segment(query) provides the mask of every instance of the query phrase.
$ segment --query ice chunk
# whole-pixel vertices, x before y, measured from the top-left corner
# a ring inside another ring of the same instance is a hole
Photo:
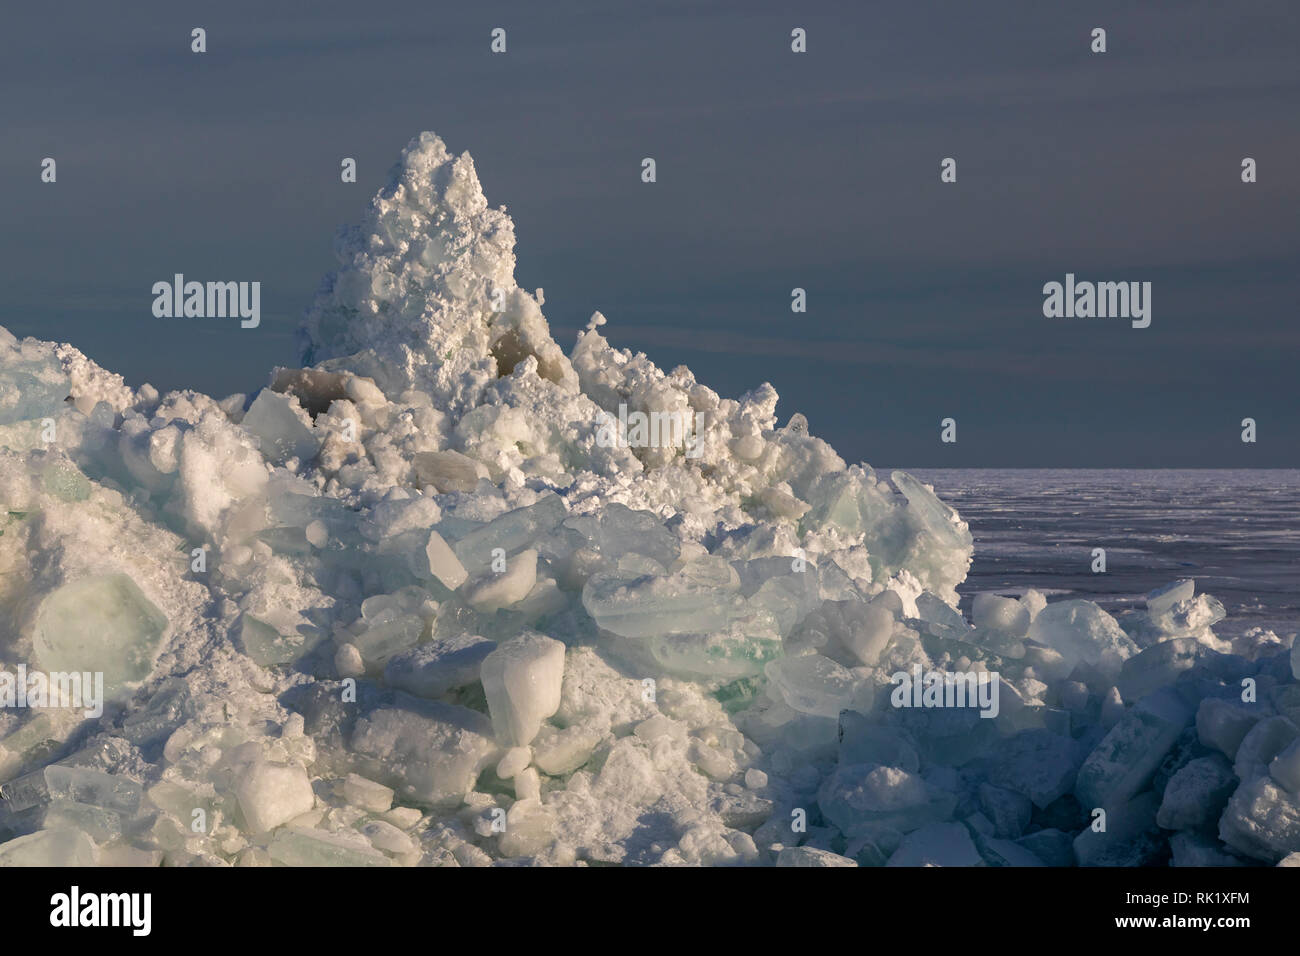
[[[1019,599],[1022,606],[1026,609],[1031,623],[1038,613],[1047,606],[1046,597],[1039,591],[1035,589],[1028,589]]]
[[[1169,865],[1175,867],[1237,867],[1249,865],[1246,860],[1224,851],[1222,844],[1199,833],[1185,831],[1174,834],[1170,839],[1171,860]]]
[[[1029,611],[1018,600],[1002,597],[992,593],[982,593],[975,596],[973,603],[972,614],[976,626],[1004,632],[1015,638],[1023,637],[1027,634],[1030,623]]]
[[[411,697],[399,701],[395,706],[381,707],[358,719],[351,738],[351,748],[359,758],[358,772],[393,787],[404,799],[432,806],[456,806],[472,788],[480,772],[493,761],[498,749],[492,735],[492,726],[487,716],[463,707]]]
[[[1071,667],[1082,662],[1095,666],[1103,673],[1112,676],[1117,675],[1124,661],[1133,656],[1138,651],[1136,645],[1123,631],[1113,617],[1092,602],[1080,600],[1070,600],[1047,605],[1035,618],[1028,632],[1028,637],[1057,651]]]
[[[783,847],[778,854],[775,863],[776,867],[855,867],[859,864],[854,860],[829,851],[808,847]]]
[[[1272,778],[1292,794],[1300,794],[1300,739],[1294,741],[1275,756],[1269,766],[1269,772]]]
[[[980,805],[994,827],[994,834],[1001,839],[1013,840],[1021,836],[1030,823],[1033,809],[1033,805],[1029,798],[1015,791],[983,783],[978,789]]]
[[[1041,728],[1023,732],[1001,743],[998,747],[989,771],[990,782],[1028,797],[1036,807],[1045,808],[1072,789],[1079,766],[1080,755],[1075,740]]]
[[[802,713],[837,719],[840,712],[856,703],[865,709],[870,709],[870,701],[859,702],[856,697],[859,683],[850,671],[831,660],[818,654],[795,657],[786,657],[767,663],[765,670],[766,675],[790,707]]]
[[[882,824],[905,832],[929,823],[949,818],[956,803],[956,796],[931,787],[922,777],[895,767],[861,764],[838,767],[824,782],[818,792],[818,803],[824,816],[847,836],[861,835]]]
[[[827,600],[801,621],[797,629],[787,641],[787,648],[806,648],[833,655],[837,648],[843,648],[857,662],[867,666],[874,666],[894,635],[897,617],[885,601],[864,602],[856,599],[848,600]]]
[[[1155,821],[1159,798],[1149,790],[1124,803],[1107,808],[1106,828],[1100,831],[1087,827],[1076,837],[1073,844],[1078,866],[1118,866],[1139,867],[1152,863],[1162,849],[1163,839]]]
[[[70,379],[50,346],[27,350],[5,341],[8,333],[0,336],[0,427],[28,420],[57,417],[64,408],[71,389]]]
[[[126,777],[82,767],[53,764],[45,767],[44,778],[50,797],[103,808],[129,816],[134,814],[140,803],[143,791],[139,783]]]
[[[912,774],[918,773],[920,761],[915,749],[894,730],[873,724],[869,718],[855,711],[845,710],[839,714],[839,763],[844,764],[875,764],[898,767]]]
[[[1176,693],[1168,688],[1140,700],[1098,744],[1080,769],[1075,789],[1080,804],[1086,808],[1114,808],[1124,805],[1145,787],[1192,717],[1191,711]]]
[[[374,848],[395,856],[403,856],[412,852],[417,848],[412,838],[393,824],[383,820],[370,820],[360,826],[359,830],[370,842]]]
[[[466,633],[450,637],[438,638],[392,657],[388,661],[383,675],[386,683],[421,697],[439,698],[456,688],[478,681],[482,662],[497,646],[496,642],[476,635]]]
[[[474,491],[479,479],[488,477],[486,466],[458,452],[447,450],[434,452],[422,452],[414,455],[413,464],[418,479],[425,484],[431,484],[440,493]]]
[[[781,643],[764,636],[750,637],[743,626],[733,623],[723,630],[707,634],[671,634],[649,637],[644,645],[655,661],[669,674],[682,675],[695,679],[735,680],[760,675],[767,664],[781,655]]]
[[[1211,595],[1201,594],[1192,599],[1177,603],[1169,611],[1154,622],[1158,626],[1171,633],[1181,634],[1192,633],[1213,638],[1210,627],[1226,618],[1226,610],[1221,602]]]
[[[484,658],[481,667],[481,676],[494,728],[499,739],[516,746],[528,745],[536,736],[543,720],[556,713],[560,705],[565,656],[565,644],[539,634],[527,634],[499,646]]]
[[[354,637],[352,641],[366,662],[383,663],[393,656],[416,645],[425,629],[425,622],[420,617],[410,614],[391,613],[377,619]]]
[[[895,614],[885,607],[873,602],[863,608],[856,627],[852,628],[841,641],[860,663],[867,666],[875,666],[893,634],[896,622]]]
[[[382,853],[371,848],[369,841],[359,834],[354,834],[353,838],[320,830],[294,826],[278,829],[267,849],[271,858],[285,866],[298,867],[370,867],[391,865],[389,859]]]
[[[508,750],[496,767],[496,775],[503,779],[511,779],[516,777],[528,768],[532,760],[532,749],[526,746],[512,748]]]
[[[579,532],[593,545],[606,562],[617,562],[627,554],[636,554],[648,558],[665,570],[676,562],[681,552],[681,541],[667,529],[657,515],[651,512],[634,510],[618,502],[611,502],[603,508],[598,516],[574,516],[564,520],[564,526]]]
[[[1047,865],[1030,850],[1011,840],[989,836],[977,830],[971,829],[971,834],[982,859],[988,866],[1003,867],[1009,866],[1032,867],[1039,867]]]
[[[121,838],[123,831],[122,816],[115,811],[73,801],[58,799],[51,802],[46,809],[42,822],[43,828],[49,830],[65,829],[84,833],[98,845],[110,843]]]
[[[40,606],[33,631],[35,657],[44,670],[72,673],[103,673],[105,696],[120,697],[131,685],[148,677],[168,625],[167,619],[126,574],[116,573],[84,578],[62,586],[47,596]]]
[[[25,775],[0,786],[0,799],[4,800],[6,808],[12,813],[18,813],[36,806],[49,802],[50,796],[43,769]]]
[[[264,457],[279,464],[294,458],[304,461],[314,458],[321,445],[310,424],[310,420],[292,396],[263,388],[243,417],[242,426],[256,436]]]
[[[506,571],[500,573],[490,572],[476,583],[468,596],[469,603],[481,613],[490,614],[500,609],[509,607],[523,600],[537,583],[537,567],[538,551],[529,548],[508,559]]]
[[[264,833],[282,825],[313,808],[315,800],[310,780],[301,766],[259,761],[246,770],[236,782],[234,791],[245,821],[253,833]]]
[[[503,552],[507,557],[515,555],[534,544],[539,538],[559,525],[566,515],[565,506],[559,496],[551,493],[543,496],[532,505],[507,512],[462,537],[452,546],[457,558],[469,574],[476,575],[490,568],[495,557]]]
[[[516,800],[507,813],[505,830],[500,837],[500,849],[503,856],[513,858],[534,856],[542,852],[554,841],[555,819],[554,814],[540,803],[538,798]]]
[[[1300,732],[1295,724],[1285,717],[1277,716],[1260,720],[1243,738],[1234,759],[1234,772],[1243,781],[1266,774],[1273,759],[1296,739]]]
[[[791,572],[788,561],[777,559],[778,567],[783,568],[783,572],[765,577],[759,587],[752,592],[742,584],[742,594],[746,594],[744,625],[754,636],[770,636],[775,639],[788,636],[800,621],[821,604],[818,575],[814,567],[801,572]],[[747,562],[744,567],[751,569],[756,562]]]
[[[16,838],[0,845],[0,867],[84,867],[96,865],[98,855],[95,845],[84,833],[65,829],[40,831]]]
[[[246,613],[241,617],[240,630],[240,641],[246,654],[261,666],[273,666],[286,664],[299,659],[319,644],[324,637],[317,629],[306,626],[286,634],[271,624],[251,614]]]
[[[391,808],[395,791],[388,787],[351,772],[343,780],[343,795],[348,804],[371,813],[383,813]]]
[[[1045,865],[1055,867],[1069,867],[1075,865],[1075,859],[1071,835],[1055,828],[1047,828],[1030,834],[1015,841],[1017,845],[1030,852]]]
[[[431,531],[425,551],[431,574],[450,590],[456,590],[468,578],[468,573],[454,552],[437,531]]]
[[[90,496],[92,490],[90,482],[74,463],[63,459],[52,461],[43,471],[43,485],[47,492],[64,502],[75,503],[86,501]]]
[[[1291,853],[1300,851],[1300,797],[1289,793],[1266,775],[1245,782],[1237,788],[1220,820],[1219,837],[1233,849],[1253,858],[1275,863]]]
[[[545,726],[533,742],[533,763],[541,771],[552,776],[564,776],[576,770],[589,760],[601,739],[601,735],[590,728],[578,724],[559,730]]]
[[[1161,828],[1171,830],[1201,828],[1217,821],[1238,782],[1225,758],[1217,754],[1207,757],[1193,759],[1177,771],[1166,784],[1156,821]]]
[[[918,596],[915,603],[921,620],[955,631],[959,634],[968,631],[969,627],[960,613],[950,605],[937,596],[927,591]]]
[[[743,603],[737,594],[739,580],[734,570],[724,562],[698,562],[677,573],[667,576],[628,576],[602,573],[591,576],[583,590],[582,601],[585,608],[601,627],[623,637],[636,638],[667,634],[697,634],[723,630],[734,615],[743,610]]]
[[[907,835],[900,846],[889,859],[887,865],[893,867],[922,867],[927,866],[968,867],[985,865],[965,826],[955,823],[936,823],[922,827]]]
[[[1176,604],[1182,601],[1193,599],[1195,587],[1194,579],[1183,579],[1153,590],[1147,596],[1146,601],[1147,613],[1153,620],[1166,613]]]
[[[365,672],[365,664],[360,652],[355,645],[349,642],[345,642],[338,645],[334,658],[334,666],[339,676],[345,678],[362,676]]]
[[[946,584],[948,580],[964,576],[972,546],[972,537],[965,523],[925,485],[904,471],[892,471],[889,478],[907,500],[909,516],[917,523],[916,536],[912,544],[912,562],[920,573],[927,574],[935,583]]]
[[[1234,759],[1241,742],[1250,730],[1264,715],[1259,704],[1230,699],[1210,698],[1200,702],[1196,716],[1196,726],[1200,742],[1205,746],[1217,749],[1230,760]]]
[[[1191,670],[1213,652],[1192,636],[1167,640],[1154,644],[1124,662],[1117,685],[1125,700],[1134,700],[1175,682],[1184,673]]]

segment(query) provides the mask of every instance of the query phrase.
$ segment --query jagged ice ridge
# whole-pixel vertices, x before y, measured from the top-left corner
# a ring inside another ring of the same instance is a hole
[[[413,140],[360,225],[339,235],[339,269],[326,279],[298,332],[302,369],[277,369],[255,397],[132,389],[72,348],[0,333],[0,670],[102,671],[108,703],[98,719],[74,709],[0,709],[0,864],[483,865],[502,860],[548,864],[1007,865],[1268,864],[1300,860],[1300,663],[1270,631],[1228,643],[1213,634],[1223,606],[1180,581],[1118,620],[1090,602],[978,596],[971,624],[955,608],[973,551],[967,525],[913,477],[847,464],[796,415],[779,425],[769,384],[734,400],[606,341],[598,312],[567,356],[549,334],[541,295],[516,286],[513,222],[486,202],[471,161],[428,132]],[[1001,705],[991,720],[972,710],[893,707],[892,675],[913,670],[998,673]],[[598,439],[620,404],[642,413],[698,415],[698,454]],[[1106,832],[1093,831],[1094,808],[1106,810]]]

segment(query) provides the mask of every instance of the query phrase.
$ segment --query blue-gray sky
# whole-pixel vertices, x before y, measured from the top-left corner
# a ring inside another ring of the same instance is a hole
[[[226,3],[11,4],[0,39],[0,322],[18,334],[71,342],[132,382],[226,394],[264,386],[270,366],[293,362],[292,329],[330,266],[335,228],[355,221],[409,138],[427,128],[473,156],[490,203],[506,205],[516,224],[519,284],[545,288],[548,320],[565,349],[596,308],[612,343],[645,351],[666,369],[684,363],[725,396],[770,380],[781,395],[781,418],[798,411],[848,459],[903,466],[1300,466],[1300,332],[1296,325],[1300,252],[1300,9],[1291,1],[1109,3],[963,2],[851,3],[398,2]],[[235,322],[154,319],[150,286],[178,271],[194,278],[262,281],[263,326],[246,332]],[[1153,324],[1137,331],[1122,320],[1046,320],[1041,287],[1070,271],[1083,279],[1152,281]],[[358,184],[340,183],[341,157],[358,159]],[[43,156],[58,159],[58,184],[38,181]],[[808,289],[808,313],[790,313],[790,289]],[[940,444],[940,419],[958,420],[958,443]],[[939,182],[940,159],[957,159],[957,184]],[[208,53],[189,52],[192,27],[207,29]],[[507,29],[508,53],[489,52],[490,30]],[[1258,444],[1240,442],[1240,420],[1258,420]],[[1090,53],[1090,30],[1107,29],[1108,53]],[[807,29],[808,53],[790,52],[791,28]],[[643,156],[657,159],[658,183],[639,181]],[[1256,158],[1260,181],[1242,184],[1240,161]]]

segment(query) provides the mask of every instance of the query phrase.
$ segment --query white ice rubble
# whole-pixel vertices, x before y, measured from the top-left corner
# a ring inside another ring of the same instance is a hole
[[[426,132],[411,143],[360,227],[341,233],[338,270],[327,279],[300,330],[302,369],[276,369],[256,396],[132,390],[71,347],[0,334],[0,670],[103,671],[107,707],[97,719],[75,709],[0,709],[0,863],[221,865],[764,864],[777,866],[1267,864],[1300,860],[1300,661],[1269,631],[1229,643],[1214,636],[1224,608],[1184,580],[1151,595],[1146,609],[1115,618],[1089,601],[978,595],[971,624],[955,608],[973,551],[968,527],[914,477],[847,464],[796,415],[781,425],[768,384],[733,400],[606,341],[598,312],[567,356],[551,337],[536,293],[515,285],[512,220],[486,203],[471,161]],[[913,669],[999,674],[1000,712],[893,707],[890,677]],[[645,414],[698,413],[698,452],[596,440],[620,404]]]

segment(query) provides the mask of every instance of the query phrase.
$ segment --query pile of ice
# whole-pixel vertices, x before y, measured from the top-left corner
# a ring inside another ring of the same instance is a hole
[[[0,334],[0,682],[0,781],[0,863],[478,865],[499,861],[571,864],[1002,865],[1275,863],[1300,849],[1300,691],[1286,646],[1267,633],[1231,645],[1212,633],[1223,607],[1181,581],[1120,622],[1090,602],[979,596],[972,625],[954,608],[973,550],[967,526],[912,476],[848,465],[796,415],[780,425],[770,385],[733,400],[605,341],[598,313],[567,357],[551,337],[536,294],[515,285],[512,221],[486,204],[470,160],[427,133],[412,142],[361,226],[340,236],[340,269],[325,282],[301,329],[303,370],[279,369],[254,397],[132,390],[72,349]],[[896,706],[896,673],[998,674],[998,708]],[[13,705],[16,677],[74,672],[103,674],[104,711]],[[618,406],[637,414],[694,417],[696,446],[646,445],[625,432]]]

